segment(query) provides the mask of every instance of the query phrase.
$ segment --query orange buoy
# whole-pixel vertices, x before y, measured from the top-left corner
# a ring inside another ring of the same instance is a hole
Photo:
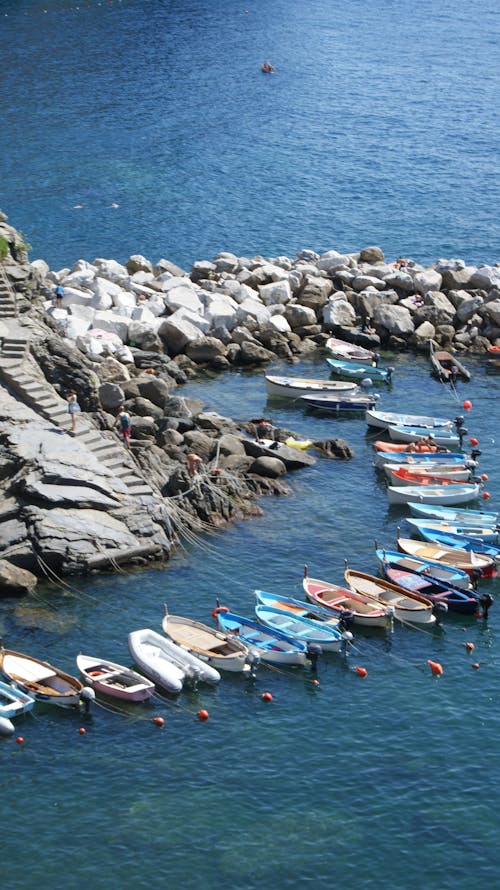
[[[161,717],[161,716],[157,716],[153,718],[153,723],[157,726],[162,727],[164,724],[164,718]]]
[[[476,446],[480,443],[479,442],[476,437],[472,437],[469,439],[470,445],[475,446]]]
[[[366,668],[360,666],[356,666],[355,669],[358,676],[362,677],[366,677],[368,672]]]
[[[427,660],[427,663],[429,666],[433,675],[439,676],[443,674],[444,672],[442,667],[440,663],[431,660]]]
[[[319,686],[319,680],[317,679],[313,679],[312,681],[312,685],[317,686]]]
[[[465,645],[467,650],[469,651],[473,651],[475,647],[474,648],[474,643],[470,642],[467,642]]]
[[[19,744],[24,744],[24,738],[20,736],[16,738],[16,742]]]
[[[209,716],[208,710],[204,709],[200,709],[198,712],[198,718],[201,720],[208,720]]]
[[[86,729],[84,727],[80,727],[79,730],[79,734],[81,735],[86,734]]]
[[[485,500],[489,499],[491,497],[490,493],[485,491],[485,492],[482,493],[482,498]]]
[[[488,481],[489,476],[485,473],[482,473],[480,477],[483,482]]]
[[[479,669],[479,663],[476,662],[472,664],[473,669]]]
[[[270,692],[263,692],[261,697],[263,701],[269,702],[273,700],[273,696],[272,695]]]
[[[463,406],[464,410],[470,410],[472,407],[472,403],[470,400],[466,400],[463,402]]]

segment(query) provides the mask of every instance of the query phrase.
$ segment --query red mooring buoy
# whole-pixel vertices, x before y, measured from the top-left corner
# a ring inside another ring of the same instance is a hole
[[[444,672],[441,664],[437,662],[431,660],[427,660],[427,663],[429,666],[433,675],[439,676],[443,674]]]
[[[356,666],[355,669],[358,676],[362,677],[366,677],[368,672],[366,668],[360,666]]]

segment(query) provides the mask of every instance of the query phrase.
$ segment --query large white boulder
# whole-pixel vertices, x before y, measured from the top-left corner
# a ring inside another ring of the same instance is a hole
[[[66,308],[71,305],[76,304],[91,306],[93,305],[94,294],[91,290],[85,291],[72,287],[66,287],[65,285],[64,290],[63,306]]]
[[[285,334],[291,332],[291,327],[283,314],[275,315],[277,314],[271,316],[269,323],[274,329],[281,333]]]
[[[290,301],[292,294],[289,281],[284,279],[282,280],[276,281],[260,286],[259,291],[260,298],[265,305],[275,304],[279,303],[286,304]]]
[[[261,301],[250,299],[245,299],[239,306],[236,314],[237,316],[237,323],[245,325],[248,319],[252,319],[260,325],[267,323],[270,320],[271,314]]]
[[[131,320],[137,321],[150,326],[154,324],[156,320],[156,317],[145,304],[134,307],[131,313]]]
[[[416,273],[413,278],[414,288],[415,291],[424,295],[430,291],[439,291],[442,283],[442,275],[433,269],[427,269]]]
[[[126,318],[110,311],[97,311],[94,318],[93,327],[114,334],[122,343],[126,343],[128,339],[129,320]]]
[[[74,340],[83,335],[90,329],[92,322],[83,318],[79,318],[72,314],[68,314],[63,327],[65,335],[68,338]]]
[[[356,313],[350,303],[344,298],[339,298],[332,295],[328,300],[322,311],[322,316],[324,324],[334,326],[338,325],[346,327],[354,326],[356,319]]]
[[[477,269],[470,279],[470,286],[474,289],[476,288],[485,290],[488,292],[494,288],[500,289],[500,265],[491,266],[485,265]]]
[[[129,280],[129,273],[125,266],[112,259],[111,260],[100,258],[96,258],[93,263],[97,270],[98,275],[111,281],[127,287]]]
[[[374,309],[374,320],[377,326],[382,326],[390,334],[403,338],[413,333],[415,329],[410,312],[404,307],[400,305],[392,305],[384,303]]]
[[[229,332],[237,325],[237,316],[238,304],[230,297],[219,293],[214,294],[206,294],[205,301],[205,316],[210,322],[212,329],[223,325]]]
[[[169,289],[165,292],[164,299],[165,304],[173,313],[178,309],[187,309],[195,313],[203,314],[203,305],[194,287],[190,283],[185,283],[185,279],[181,279],[183,283]]]
[[[174,356],[184,351],[188,343],[195,342],[202,339],[204,335],[200,328],[196,326],[189,321],[180,312],[176,312],[162,322],[158,332],[165,344],[169,355]]]

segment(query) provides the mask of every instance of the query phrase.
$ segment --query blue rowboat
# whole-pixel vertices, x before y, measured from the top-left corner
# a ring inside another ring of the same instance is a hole
[[[479,498],[480,494],[480,484],[455,483],[451,485],[442,485],[428,486],[416,485],[388,486],[387,493],[390,504],[403,504],[413,502],[442,505],[451,504],[464,504]]]
[[[283,665],[304,665],[307,659],[308,654],[307,643],[294,639],[277,629],[272,630],[252,619],[241,616],[226,610],[225,607],[218,607],[214,610],[217,623],[222,631],[234,635],[257,653],[262,661]]]
[[[486,542],[481,539],[466,535],[442,531],[423,524],[426,520],[407,519],[407,521],[423,540],[443,545],[444,547],[459,548],[465,551],[469,551],[487,556],[495,560],[499,560],[500,556],[500,548]]]
[[[416,442],[421,438],[431,439],[434,445],[450,447],[460,447],[462,443],[463,437],[464,429],[457,430],[443,427],[436,428],[430,432],[428,428],[416,426],[416,427],[391,425],[387,430],[392,441],[399,443],[405,443]]]
[[[474,524],[500,529],[500,514],[492,512],[470,509],[464,509],[442,506],[435,506],[423,504],[409,503],[410,512],[417,517],[424,516],[447,521],[451,523]]]
[[[417,592],[424,595],[436,605],[441,603],[445,605],[447,610],[464,614],[475,615],[479,610],[479,605],[477,597],[460,588],[452,587],[421,574],[416,573],[392,566],[387,561],[382,561],[381,569],[385,577],[391,582],[411,592]]]
[[[31,710],[35,703],[35,699],[20,689],[13,686],[6,682],[0,680],[0,718],[11,720],[18,716]]]
[[[455,545],[446,545],[442,542],[421,540],[417,540],[410,538],[402,538],[398,530],[397,546],[400,551],[414,557],[436,561],[462,569],[468,573],[471,578],[496,577],[496,564],[495,559],[487,554]]]
[[[377,547],[375,552],[378,564],[381,571],[385,572],[384,566],[387,565],[392,568],[396,568],[432,579],[448,586],[468,590],[470,586],[470,577],[464,570],[435,561],[417,558],[397,551],[392,551]]]
[[[338,629],[339,623],[339,616],[335,616],[328,608],[314,605],[292,598],[276,595],[260,590],[254,590],[257,604],[268,606],[279,610],[288,612],[293,615],[321,623],[326,623]]]
[[[353,411],[358,412],[365,412],[367,408],[374,405],[379,398],[379,394],[356,394],[350,395],[347,392],[344,396],[334,394],[304,395],[300,397],[300,401],[308,407],[340,413]]]
[[[324,651],[340,652],[343,641],[342,635],[335,626],[294,615],[288,611],[284,611],[257,603],[254,609],[259,620],[274,630],[278,630],[309,645],[317,645]]]
[[[473,470],[477,465],[477,460],[468,457],[464,452],[425,452],[419,453],[407,452],[377,451],[374,460],[374,465],[380,469],[386,464],[399,464],[404,465],[411,469],[413,464],[434,464],[438,466],[441,464],[448,465],[452,464],[458,467],[464,467],[469,466]]]
[[[326,360],[330,368],[331,372],[340,377],[346,377],[349,379],[358,379],[371,378],[373,381],[391,383],[392,375],[394,371],[394,367],[382,368],[375,365],[365,364],[358,364],[352,361],[347,361],[331,358],[327,358]]]
[[[450,523],[445,520],[439,520],[428,517],[420,518],[407,518],[406,520],[411,527],[419,534],[422,527],[430,533],[435,532],[468,537],[485,542],[485,543],[498,546],[499,534],[498,529],[494,527],[483,526],[471,524],[470,525],[464,524]]]

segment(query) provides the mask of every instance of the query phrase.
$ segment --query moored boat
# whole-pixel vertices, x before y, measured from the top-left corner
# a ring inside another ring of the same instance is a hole
[[[471,374],[455,355],[445,350],[435,349],[432,339],[430,342],[430,358],[432,369],[432,373],[444,382],[452,382],[459,378],[467,381],[471,379]]]
[[[432,486],[410,485],[388,486],[387,491],[389,503],[394,504],[404,504],[413,501],[424,503],[441,505],[452,504],[463,504],[477,499],[480,495],[480,488],[478,484],[457,483],[453,485],[436,485]]]
[[[330,394],[304,395],[299,398],[307,407],[339,413],[358,412],[365,412],[366,409],[376,404],[379,398],[379,394],[365,394],[355,393],[351,395],[348,393],[344,394]]]
[[[387,580],[411,592],[417,592],[423,594],[435,604],[444,604],[447,610],[462,614],[475,615],[479,610],[478,598],[465,590],[448,586],[427,576],[391,566],[388,562],[382,562],[381,567],[383,573]]]
[[[406,538],[399,536],[397,542],[398,550],[411,556],[444,563],[447,565],[459,568],[464,571],[470,576],[483,577],[493,577],[496,573],[496,567],[495,560],[484,554],[462,548],[447,546],[431,542]]]
[[[407,464],[403,463],[399,464],[393,461],[384,463],[382,467],[390,483],[395,485],[402,484],[418,483],[422,480],[431,479],[438,481],[442,479],[447,479],[451,481],[466,482],[470,479],[472,468],[460,465],[456,463],[434,463],[430,461],[414,462]]]
[[[397,551],[387,550],[376,546],[375,552],[379,567],[383,572],[385,565],[395,568],[427,577],[449,586],[466,590],[470,588],[471,580],[467,572],[454,566],[450,566],[440,562],[419,558]]]
[[[34,697],[17,688],[9,683],[0,680],[0,718],[11,720],[22,714],[30,711],[34,707],[35,701]]]
[[[135,663],[146,676],[162,689],[172,693],[180,693],[185,683],[193,684],[200,680],[214,685],[220,681],[220,674],[208,665],[198,659],[193,658],[190,653],[182,649],[170,640],[149,628],[145,628],[128,633],[128,645],[130,653]]]
[[[397,443],[406,443],[417,442],[422,439],[427,439],[426,444],[433,446],[460,447],[463,440],[463,436],[466,432],[465,428],[454,429],[442,427],[436,428],[431,432],[426,428],[415,426],[416,427],[391,425],[388,429],[389,436],[391,440]]]
[[[451,420],[443,418],[421,415],[416,415],[393,412],[386,412],[373,409],[367,410],[365,419],[368,425],[375,428],[386,429],[392,425],[401,426],[424,427],[429,430],[440,428],[447,428],[451,429],[458,420],[463,421],[462,417]]]
[[[471,537],[480,541],[491,544],[497,544],[499,539],[499,533],[497,528],[493,527],[451,523],[445,520],[433,519],[429,517],[414,518],[407,518],[406,521],[418,534],[422,528],[431,535],[434,532]]]
[[[81,676],[87,684],[94,688],[95,692],[123,700],[137,702],[147,700],[153,695],[155,688],[154,683],[132,670],[116,663],[83,654],[79,654],[75,660]]]
[[[81,695],[84,689],[83,684],[75,677],[60,670],[49,663],[24,654],[11,650],[0,648],[0,672],[3,677],[29,696],[40,702],[67,708],[74,708],[79,706],[81,702]]]
[[[311,646],[318,646],[324,651],[340,652],[343,644],[342,633],[333,625],[310,620],[310,619],[262,604],[257,601],[255,608],[255,612],[259,620],[271,628],[276,629]]]
[[[314,378],[292,377],[266,374],[265,377],[268,395],[275,397],[290,398],[294,399],[299,398],[304,395],[310,395],[324,393],[337,394],[351,392],[349,393],[359,392],[359,388],[356,383],[345,381],[328,381]]]
[[[410,506],[410,511],[413,515],[420,516],[426,516],[438,519],[442,519],[452,523],[475,524],[485,526],[500,528],[500,513],[471,509],[463,509],[452,507],[427,505],[412,503]]]
[[[306,566],[304,573],[303,588],[308,600],[317,606],[331,610],[333,614],[340,618],[347,613],[356,626],[373,627],[387,627],[389,616],[386,608],[378,603],[374,603],[372,599],[355,592],[349,588],[341,587],[325,581],[309,577]]]
[[[360,346],[335,337],[330,337],[326,342],[325,347],[330,353],[333,358],[341,359],[370,364],[377,361],[378,357],[375,352]]]
[[[395,618],[404,623],[414,623],[430,625],[434,624],[436,620],[433,610],[433,605],[431,601],[417,592],[410,592],[399,586],[366,573],[350,569],[346,563],[345,576],[347,584],[354,590],[372,598],[387,607],[389,606],[393,609]]]
[[[452,452],[444,449],[440,452],[421,452],[417,453],[404,450],[408,446],[404,446],[395,451],[389,450],[376,450],[374,461],[374,465],[378,468],[382,468],[386,465],[403,465],[411,469],[414,464],[422,466],[428,464],[438,467],[442,464],[446,466],[452,466],[463,468],[470,465],[473,470],[477,465],[477,461],[470,458],[463,452]],[[385,443],[393,446],[397,443]]]
[[[242,672],[249,673],[256,660],[246,645],[231,634],[224,633],[192,619],[177,615],[170,615],[166,608],[162,623],[162,628],[169,639],[218,671]]]
[[[218,626],[225,633],[233,634],[251,649],[255,651],[262,661],[282,665],[304,665],[308,656],[308,651],[306,643],[288,636],[284,633],[276,629],[272,630],[268,627],[252,619],[231,612],[223,607],[217,607],[214,611]]]
[[[427,526],[421,520],[419,525],[414,525],[420,521],[408,519],[407,521],[423,540],[449,547],[459,548],[488,556],[498,562],[500,555],[500,548],[479,538],[475,538],[471,536],[458,533],[449,532]]]
[[[337,375],[337,376],[360,380],[369,378],[373,381],[380,382],[391,383],[394,370],[392,366],[384,368],[371,364],[359,364],[352,361],[331,358],[326,359],[332,373]]]
[[[318,606],[311,606],[308,602],[303,602],[294,598],[277,595],[261,590],[254,590],[257,603],[271,607],[278,610],[287,612],[295,616],[308,618],[310,620],[328,624],[338,628],[340,621],[340,617],[333,614],[331,610]]]

